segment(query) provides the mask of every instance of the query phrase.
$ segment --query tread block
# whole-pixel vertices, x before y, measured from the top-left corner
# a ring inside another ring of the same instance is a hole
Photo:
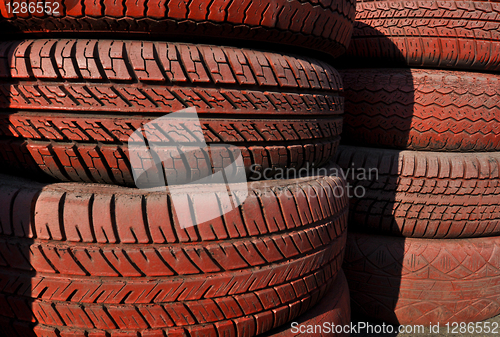
[[[495,236],[498,230],[500,215],[499,211],[497,167],[500,162],[495,152],[459,153],[445,152],[403,151],[384,149],[373,149],[342,146],[336,160],[341,158],[343,170],[350,168],[356,170],[361,167],[368,170],[378,168],[384,162],[383,158],[397,158],[393,165],[401,167],[400,171],[388,170],[360,181],[353,177],[347,178],[353,187],[362,186],[365,192],[365,197],[350,199],[350,224],[354,227],[408,237],[435,238],[445,238],[449,239],[488,236]],[[485,160],[490,163],[490,176],[479,176],[482,169],[478,163]],[[376,159],[368,166],[364,164],[366,158]],[[389,182],[381,185],[380,180]],[[354,158],[350,162],[344,158]]]

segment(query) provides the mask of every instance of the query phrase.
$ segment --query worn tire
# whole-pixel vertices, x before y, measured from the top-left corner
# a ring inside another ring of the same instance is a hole
[[[208,144],[230,144],[240,149],[247,175],[252,164],[260,172],[270,168],[269,176],[281,170],[324,165],[335,152],[342,129],[343,99],[340,95],[342,85],[339,73],[326,63],[306,58],[238,48],[178,43],[107,40],[41,39],[0,43],[0,97],[1,141],[8,152],[29,153],[32,158],[22,159],[17,167],[34,167],[61,181],[109,183],[134,187],[134,182],[127,143],[134,130],[143,130],[145,124],[170,113],[195,107],[202,131],[191,130],[180,122],[170,129],[156,131],[154,140],[165,151],[170,151],[177,162],[163,170],[181,183],[191,182],[213,171],[200,172],[199,159],[187,157],[186,149],[204,141]],[[8,153],[3,153],[3,167],[14,166]]]
[[[436,70],[412,69],[351,69],[340,71],[345,85],[345,108],[343,142],[354,145],[430,151],[500,151],[500,130],[497,126],[500,122],[500,76],[494,74]]]
[[[343,267],[347,277],[351,294],[352,310],[394,324],[419,324],[424,325],[453,322],[477,322],[500,314],[500,237],[447,240],[436,240],[394,237],[353,233],[349,233],[345,259]]]
[[[386,65],[407,65],[415,67],[430,67],[487,71],[500,71],[500,3],[485,1],[439,1],[433,0],[428,2],[410,1],[373,1],[361,2],[357,4],[356,22],[352,40],[346,58],[358,64],[362,61],[365,66]]]
[[[184,333],[190,337],[201,333],[214,337],[227,332],[231,337],[245,332],[250,336],[265,332],[285,323],[304,312],[319,300],[335,279],[342,262],[345,245],[348,205],[347,198],[334,196],[334,188],[345,188],[345,181],[334,177],[314,177],[248,183],[249,196],[241,206],[196,226],[181,228],[180,218],[190,217],[192,222],[215,203],[225,207],[213,185],[193,185],[183,187],[189,199],[182,207],[174,203],[171,192],[153,192],[114,186],[68,183],[44,185],[7,176],[1,176],[0,197],[5,207],[1,213],[0,260],[0,314],[2,323],[12,336],[65,336],[74,332],[79,336],[99,334],[149,336]]]
[[[32,299],[21,296],[0,295],[3,310],[0,319],[3,329],[9,336],[22,337],[32,336],[43,337],[54,337],[74,335],[81,336],[147,336],[201,336],[215,337],[225,334],[229,336],[256,336],[288,322],[306,311],[320,300],[335,278],[331,271],[335,268],[340,268],[341,258],[330,264],[313,270],[299,278],[294,278],[279,284],[273,284],[255,291],[248,291],[242,294],[223,296],[212,299],[206,299],[168,303],[130,303],[120,304],[98,303],[82,303],[69,301]],[[144,291],[144,282],[130,286]]]
[[[160,40],[209,38],[228,41],[234,40],[284,44],[315,49],[337,56],[345,52],[351,36],[356,8],[354,0],[277,0],[251,1],[219,0],[215,1],[199,0],[188,1],[176,0],[147,2],[143,0],[131,2],[127,0],[114,1],[108,0],[100,2],[92,0],[75,1],[69,0],[51,2],[53,8],[60,3],[60,16],[40,14],[12,14],[5,0],[0,5],[0,13],[3,18],[0,26],[2,31],[12,33],[37,33],[42,36],[61,34],[69,34],[73,36],[98,37],[103,34],[120,34],[135,37],[139,39],[155,39]]]
[[[334,285],[329,289],[320,303],[306,313],[294,321],[299,324],[291,327],[287,325],[272,331],[264,336],[267,337],[288,337],[295,336],[312,337],[343,336],[348,337],[350,333],[343,333],[331,332],[327,329],[335,329],[336,326],[350,326],[351,319],[350,300],[348,284],[344,272],[340,270]],[[317,325],[324,327],[326,323],[330,324],[320,332],[307,332],[307,329],[312,326],[314,330]],[[304,333],[300,333],[300,326],[304,327]]]
[[[358,197],[351,198],[350,213],[350,227],[356,230],[418,238],[462,238],[500,235],[500,153],[448,153],[389,150],[341,146],[335,159],[348,175],[347,179]],[[365,172],[365,177],[361,176]]]

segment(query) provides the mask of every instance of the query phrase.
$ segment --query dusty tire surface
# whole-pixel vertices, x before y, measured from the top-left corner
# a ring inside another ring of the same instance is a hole
[[[350,298],[348,284],[344,272],[340,270],[335,282],[325,294],[323,299],[316,306],[312,308],[305,314],[299,317],[294,321],[298,324],[298,328],[290,327],[286,325],[265,335],[265,337],[278,337],[301,336],[314,337],[339,336],[349,336],[349,334],[331,332],[327,329],[331,329],[332,325],[339,326],[349,326],[351,321]],[[304,333],[300,333],[300,326],[308,327],[311,326],[322,325],[326,322],[330,325],[324,331],[316,333],[307,332],[307,328],[303,328]]]
[[[253,182],[247,184],[248,195],[243,199],[240,191],[233,196],[239,207],[227,206],[218,186],[193,184],[179,187],[187,197],[174,201],[171,192],[160,191],[156,192],[108,185],[64,183],[44,185],[28,180],[3,175],[0,187],[2,202],[6,206],[1,214],[1,234],[11,237],[42,240],[104,244],[152,244],[208,242],[265,235],[302,227],[324,220],[331,216],[344,218],[347,214],[348,202],[345,196],[339,197],[334,194],[334,189],[345,188],[345,180],[337,177],[311,177]],[[218,216],[201,223],[197,220],[199,216],[215,205]],[[24,213],[20,210],[31,210]]]
[[[500,151],[500,131],[497,127],[500,121],[500,76],[495,74],[424,69],[402,69],[348,69],[340,71],[345,85],[345,107],[343,143],[364,146],[383,147],[414,150],[437,151]]]
[[[444,324],[448,322],[478,322],[500,314],[500,298],[499,294],[500,280],[500,237],[447,240],[436,240],[395,237],[354,233],[349,233],[345,260],[343,266],[350,288],[353,310],[393,324],[422,324],[426,326],[437,323]]]
[[[0,259],[8,263],[0,268],[0,292],[1,320],[11,336],[65,336],[69,334],[159,336],[163,334],[197,336],[201,333],[210,336],[264,333],[295,318],[317,302],[335,280],[342,263],[346,237],[348,203],[346,197],[337,197],[332,193],[335,187],[345,188],[345,181],[334,177],[316,177],[248,183],[249,195],[241,206],[196,226],[182,228],[180,218],[191,217],[193,222],[214,203],[224,205],[217,195],[206,199],[214,187],[197,185],[185,186],[189,200],[182,206],[173,203],[171,192],[151,192],[115,186],[67,183],[44,185],[8,176],[2,176],[0,190],[1,202],[10,206],[1,213]]]
[[[265,287],[260,287],[254,291],[248,290],[240,294],[232,294],[211,299],[187,300],[175,302],[108,304],[110,303],[86,303],[53,299],[48,300],[38,299],[34,300],[20,296],[2,296],[4,313],[1,318],[3,325],[9,328],[9,336],[25,337],[24,330],[35,330],[27,336],[59,336],[76,333],[82,336],[86,334],[116,335],[159,336],[163,334],[173,335],[198,336],[202,333],[211,337],[215,337],[225,333],[231,336],[237,336],[245,333],[250,336],[255,336],[285,323],[306,311],[320,300],[334,279],[333,269],[340,268],[343,259],[339,258],[324,266],[313,269],[300,277],[291,277],[289,281],[272,283]],[[152,288],[140,283],[132,283],[128,289],[122,285],[119,290],[129,291],[132,296]],[[227,278],[213,283],[213,287],[220,287],[222,282],[230,280]],[[170,285],[163,285],[162,293],[173,289]],[[30,324],[33,320],[38,324],[34,327]],[[87,289],[96,290],[95,286]],[[100,284],[103,288],[109,285]],[[134,301],[127,298],[128,303]]]
[[[487,71],[498,71],[500,67],[500,3],[487,1],[429,1],[424,3],[416,1],[370,1],[357,3],[356,21],[351,44],[346,57],[358,63],[353,58],[362,58],[365,65],[372,66],[379,64],[396,64],[418,67],[429,67]]]
[[[196,158],[187,157],[190,148],[202,142],[209,144],[230,144],[240,150],[247,173],[253,164],[257,171],[296,168],[326,164],[335,152],[342,129],[343,98],[341,78],[337,71],[324,62],[307,58],[238,48],[180,43],[69,39],[40,39],[0,43],[0,100],[2,127],[0,133],[7,152],[29,153],[32,159],[22,160],[19,166],[33,167],[61,181],[92,182],[134,186],[128,144],[133,133],[142,131],[170,113],[195,109],[185,120],[177,118],[166,128],[158,127],[149,141],[159,143],[162,151],[168,151],[176,162],[165,168],[165,174],[175,176],[179,183],[192,182],[201,169]],[[200,120],[198,129],[191,129],[191,117]],[[5,168],[9,166],[10,158],[8,153],[2,156]]]
[[[335,159],[346,175],[352,190],[351,194],[361,196],[352,198],[350,204],[350,228],[365,232],[383,233],[407,237],[445,239],[491,236],[499,235],[500,231],[500,158],[499,153],[448,153],[416,151],[405,151],[341,146]]]
[[[59,15],[33,14],[13,14],[13,3],[9,8],[5,0],[0,4],[1,24],[2,31],[13,33],[36,33],[42,36],[49,33],[53,36],[64,33],[73,35],[98,37],[103,34],[122,34],[136,37],[163,40],[170,38],[184,39],[207,38],[287,44],[315,49],[337,56],[345,52],[351,36],[356,8],[355,1],[347,0],[266,0],[257,2],[249,0],[240,1],[228,0],[209,1],[205,0],[186,1],[182,0],[156,1],[132,1],[126,0],[97,2],[93,0],[74,1],[70,0],[52,2],[49,7],[59,6]]]

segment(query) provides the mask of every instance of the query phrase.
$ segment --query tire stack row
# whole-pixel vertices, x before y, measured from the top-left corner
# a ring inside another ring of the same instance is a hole
[[[344,265],[351,292],[353,310],[393,324],[443,324],[455,322],[477,322],[500,314],[500,75],[500,3],[484,1],[384,1],[358,2],[355,30],[348,54],[352,65],[364,65],[368,69],[352,67],[341,71],[345,86],[346,110],[343,139],[346,145],[341,147],[335,159],[344,170],[357,195],[351,201],[348,246]]]
[[[348,285],[341,269],[347,234],[348,200],[333,191],[346,188],[344,178],[308,175],[289,179],[273,179],[281,172],[324,166],[337,151],[343,120],[342,82],[339,73],[324,61],[279,51],[299,46],[336,57],[345,52],[352,33],[355,4],[344,0],[190,1],[85,1],[41,2],[43,13],[25,1],[0,4],[0,30],[6,33],[0,44],[0,158],[2,170],[12,175],[0,175],[0,334],[11,337],[153,337],[291,335],[285,324],[306,313],[324,297],[326,301],[302,318],[303,323],[325,320],[348,324],[350,313]],[[241,176],[253,182],[233,180]],[[244,43],[258,48],[243,48]]]

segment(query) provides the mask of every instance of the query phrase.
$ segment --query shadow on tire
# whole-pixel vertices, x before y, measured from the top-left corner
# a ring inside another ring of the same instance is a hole
[[[0,77],[3,81],[0,85],[0,254],[0,336],[11,337],[37,337],[33,330],[36,321],[33,309],[33,289],[38,286],[32,281],[36,275],[31,260],[33,253],[31,249],[35,235],[34,230],[35,202],[42,188],[53,180],[43,175],[41,171],[35,170],[35,163],[24,142],[15,136],[23,132],[22,128],[14,129],[8,119],[17,111],[8,108],[12,99],[23,99],[18,89],[19,79],[12,78],[11,71],[17,67],[30,67],[26,64],[15,64],[14,55],[17,47],[22,44],[22,40],[9,43],[4,43],[0,53]],[[27,181],[21,182],[18,186],[10,183],[19,179],[14,177],[22,175],[39,182]]]
[[[384,152],[384,148],[403,148],[408,144],[415,100],[413,77],[410,68],[390,68],[402,64],[391,60],[402,56],[397,46],[387,38],[380,40],[381,33],[368,25],[357,22],[356,27],[363,30],[365,35],[377,37],[372,45],[369,41],[362,45],[356,43],[353,50],[335,64],[343,77],[345,94],[345,114],[342,144],[336,156],[336,161],[343,169],[350,187],[351,201],[349,221],[350,231],[372,234],[381,234],[381,228],[393,228],[392,235],[398,235],[394,211],[396,207],[396,191],[400,181],[401,166],[398,160],[400,151],[395,151],[390,155]],[[394,312],[398,299],[404,253],[404,238],[399,244],[388,247],[371,244],[369,239],[357,240],[352,234],[348,241],[344,263],[344,267],[350,287],[353,324],[365,324],[365,329],[353,332],[350,336],[396,336],[398,327],[393,326],[384,330],[379,330],[384,322],[398,322]],[[351,56],[354,52],[362,57],[367,49],[379,49],[382,57],[387,57],[387,61],[383,64],[389,68],[380,68],[380,62],[375,66]],[[368,264],[381,267],[380,275],[372,275],[366,271]]]

